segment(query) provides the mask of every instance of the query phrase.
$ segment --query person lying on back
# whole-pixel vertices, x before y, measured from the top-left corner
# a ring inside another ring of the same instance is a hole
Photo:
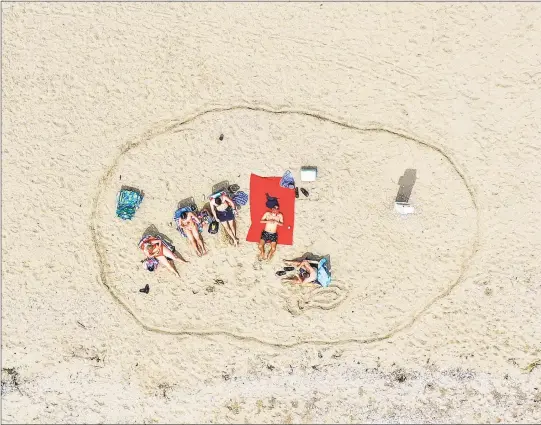
[[[200,257],[208,252],[204,244],[204,242],[199,232],[198,226],[201,222],[193,212],[184,211],[180,216],[177,222],[179,226],[184,232],[194,250],[199,257]]]
[[[212,213],[216,221],[221,222],[226,231],[231,238],[235,246],[238,246],[239,240],[237,237],[236,232],[235,213],[237,210],[235,205],[229,196],[227,196],[223,191],[218,197],[211,197],[210,204]]]
[[[265,259],[271,260],[276,250],[278,237],[277,230],[278,226],[283,226],[283,216],[279,209],[279,204],[275,202],[271,209],[264,214],[260,222],[265,224],[265,228],[262,232],[260,241],[258,246],[259,248],[259,253],[258,257],[260,260]],[[270,242],[270,250],[267,256],[265,252],[265,244]]]

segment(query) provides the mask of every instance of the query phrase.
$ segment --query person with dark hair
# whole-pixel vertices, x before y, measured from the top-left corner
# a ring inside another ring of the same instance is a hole
[[[156,237],[148,237],[141,241],[139,247],[145,254],[147,258],[141,262],[149,272],[155,271],[159,264],[163,265],[175,274],[180,278],[180,275],[175,266],[174,259],[178,259],[182,261],[187,262],[179,255],[164,244],[162,240]]]
[[[268,201],[267,206],[270,210],[264,214],[260,222],[265,224],[265,227],[261,235],[261,239],[258,245],[259,251],[258,259],[261,260],[266,259],[271,260],[276,250],[278,237],[277,230],[278,226],[283,226],[283,216],[279,209],[279,205],[276,199],[274,197],[274,201]],[[265,252],[265,245],[270,242],[270,249],[267,256]]]
[[[200,221],[196,215],[192,212],[183,211],[178,220],[178,225],[183,231],[196,253],[200,257],[208,252],[201,237],[199,230]]]
[[[229,196],[223,191],[219,196],[211,197],[210,202],[211,211],[216,221],[220,221],[228,234],[231,238],[235,246],[238,246],[239,240],[236,234],[236,230],[235,213],[237,210],[236,206]]]

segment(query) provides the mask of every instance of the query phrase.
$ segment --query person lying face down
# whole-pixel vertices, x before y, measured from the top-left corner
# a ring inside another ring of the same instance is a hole
[[[208,252],[205,246],[198,227],[201,222],[196,215],[192,212],[188,212],[184,211],[180,216],[177,222],[179,226],[184,232],[189,241],[197,255],[200,257]]]
[[[297,272],[295,275],[283,278],[282,280],[298,284],[305,283],[316,283],[317,277],[317,270],[306,260],[296,261],[288,260],[284,260],[284,263],[298,268]]]
[[[235,213],[237,209],[234,203],[228,195],[222,192],[220,196],[210,199],[210,204],[212,213],[216,221],[220,221],[228,234],[231,238],[235,246],[238,246],[239,240],[237,237],[236,230]]]
[[[185,260],[179,255],[170,250],[159,238],[151,237],[147,238],[141,243],[140,248],[145,254],[147,258],[141,262],[148,271],[153,271],[161,264],[174,273],[177,277],[181,277],[175,266],[174,259],[178,259],[185,262]]]
[[[266,259],[270,260],[273,256],[276,250],[278,237],[277,230],[278,226],[283,226],[283,216],[279,209],[279,204],[275,202],[271,209],[264,214],[260,222],[265,224],[265,228],[262,232],[260,241],[258,246],[259,248],[259,252],[258,259],[261,260]],[[270,242],[270,249],[268,255],[265,252],[265,244]]]

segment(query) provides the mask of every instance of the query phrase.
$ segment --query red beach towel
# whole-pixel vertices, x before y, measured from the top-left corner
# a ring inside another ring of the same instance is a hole
[[[280,184],[281,177],[262,177],[251,173],[250,180],[250,192],[249,197],[250,201],[251,219],[252,223],[248,232],[246,240],[250,242],[259,242],[261,238],[261,234],[266,224],[260,223],[260,221],[265,212],[270,211],[266,206],[267,199],[266,195],[267,193],[271,196],[277,198],[283,218],[284,223],[283,226],[278,226],[278,244],[289,245],[293,245],[294,216],[295,194],[294,190],[281,187]]]

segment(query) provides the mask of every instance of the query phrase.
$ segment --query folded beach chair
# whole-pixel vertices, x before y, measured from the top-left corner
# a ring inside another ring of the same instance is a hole
[[[226,192],[226,194],[230,195],[228,188],[229,188],[229,181],[223,181],[216,184],[212,187],[212,193],[215,194],[223,192]]]
[[[120,218],[124,220],[131,220],[134,216],[136,211],[139,207],[143,199],[144,195],[139,191],[131,189],[121,189],[117,196],[117,204],[116,215]]]

